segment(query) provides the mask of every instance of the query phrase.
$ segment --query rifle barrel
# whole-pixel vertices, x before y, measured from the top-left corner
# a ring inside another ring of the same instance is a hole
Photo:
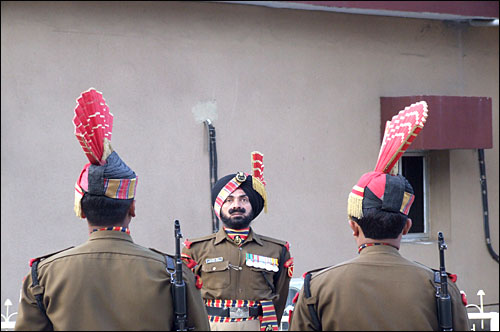
[[[444,237],[442,232],[438,232],[438,247],[440,255],[440,285],[438,303],[438,318],[441,331],[452,331],[452,307],[451,298],[448,292],[447,275],[445,264],[444,251],[448,248],[444,241]]]
[[[175,270],[175,282],[173,286],[174,302],[175,324],[177,331],[186,331],[187,319],[186,287],[185,283],[182,276],[182,264],[180,249],[180,240],[182,236],[180,228],[180,224],[178,220],[175,220],[174,225],[174,230],[176,242],[176,246],[175,261],[176,265]]]

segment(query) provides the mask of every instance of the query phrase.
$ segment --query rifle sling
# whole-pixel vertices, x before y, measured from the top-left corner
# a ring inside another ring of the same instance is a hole
[[[308,306],[309,311],[312,321],[314,330],[320,331],[322,330],[321,325],[321,323],[313,304],[308,304]],[[304,282],[304,293],[307,299],[311,297],[310,285],[310,281],[312,276],[310,272],[305,275]]]
[[[165,255],[167,268],[170,271],[175,271],[176,266],[173,258],[167,255]]]
[[[40,310],[47,320],[49,324],[50,328],[51,331],[53,328],[52,324],[48,316],[47,317],[46,309],[43,303],[43,291],[42,293],[36,294],[35,297],[38,306]],[[32,287],[39,286],[38,273],[38,265],[40,261],[41,260],[37,259],[33,263],[31,267],[32,285]]]

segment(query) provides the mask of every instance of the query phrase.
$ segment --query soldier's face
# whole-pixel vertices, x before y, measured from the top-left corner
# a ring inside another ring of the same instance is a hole
[[[227,227],[235,229],[240,229],[248,227],[252,219],[253,212],[251,204],[249,199],[245,192],[241,189],[237,189],[227,198],[221,208],[221,220]]]

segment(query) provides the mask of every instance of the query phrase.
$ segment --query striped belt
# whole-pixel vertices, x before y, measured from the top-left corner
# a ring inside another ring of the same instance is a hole
[[[258,306],[244,307],[232,307],[220,308],[216,307],[206,306],[207,312],[208,315],[213,316],[225,317],[234,318],[242,318],[255,317],[262,316],[263,312],[262,310],[262,306]]]

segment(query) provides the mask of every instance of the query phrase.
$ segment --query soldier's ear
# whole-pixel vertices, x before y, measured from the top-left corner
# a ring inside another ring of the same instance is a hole
[[[353,231],[353,236],[357,237],[358,235],[359,237],[359,225],[351,219],[349,219],[349,224],[351,228]]]
[[[412,220],[409,218],[408,217],[405,225],[403,229],[403,233],[401,234],[406,235],[408,233],[411,228],[412,224]]]
[[[129,208],[129,214],[133,217],[135,217],[136,213],[135,215],[135,200],[133,200]]]

